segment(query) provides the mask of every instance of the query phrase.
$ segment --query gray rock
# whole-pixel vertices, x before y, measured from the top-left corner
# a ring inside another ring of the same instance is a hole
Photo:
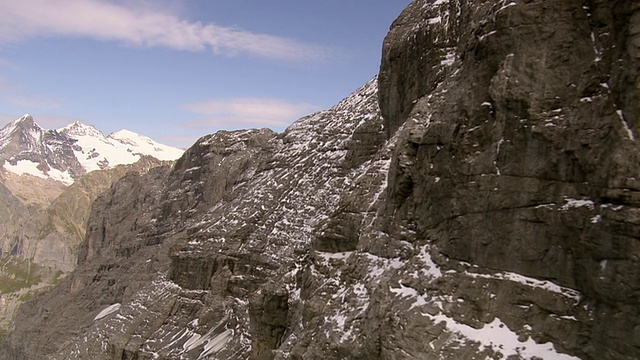
[[[638,333],[639,246],[637,117],[638,1],[493,0],[485,2],[416,0],[401,14],[385,40],[380,76],[332,108],[301,119],[280,135],[263,130],[222,132],[200,139],[173,168],[158,168],[142,176],[126,176],[95,202],[78,268],[57,287],[22,306],[17,328],[2,342],[0,353],[7,358],[328,359],[635,359],[640,357]]]

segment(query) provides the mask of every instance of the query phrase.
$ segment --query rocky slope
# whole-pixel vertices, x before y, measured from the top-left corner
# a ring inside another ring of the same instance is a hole
[[[13,328],[13,315],[15,308],[25,300],[56,283],[76,267],[79,247],[85,236],[88,219],[92,203],[100,193],[109,188],[111,184],[129,172],[144,173],[150,169],[168,163],[149,157],[145,157],[131,165],[119,165],[109,169],[90,172],[79,179],[73,184],[67,187],[58,182],[28,175],[19,175],[8,173],[0,181],[0,255],[0,299],[0,333]]]
[[[415,0],[393,24],[384,44],[380,75],[333,108],[301,119],[280,135],[267,130],[223,132],[201,138],[172,168],[158,167],[141,176],[128,174],[95,201],[77,269],[56,288],[22,306],[16,330],[3,341],[0,352],[5,358],[102,359],[347,359],[636,359],[640,357],[638,183],[638,50],[639,1],[515,0],[466,1],[450,0]]]

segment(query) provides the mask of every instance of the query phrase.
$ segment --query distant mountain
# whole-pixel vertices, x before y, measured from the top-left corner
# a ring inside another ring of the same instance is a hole
[[[182,155],[183,150],[158,143],[149,138],[128,130],[121,130],[106,136],[94,127],[77,121],[63,128],[55,130],[44,129],[34,121],[33,117],[27,114],[0,129],[0,165],[4,170],[18,174],[29,174],[37,177],[56,180],[69,185],[86,173],[94,170],[110,168],[122,164],[133,164],[143,156],[148,155],[163,161],[177,159]]]

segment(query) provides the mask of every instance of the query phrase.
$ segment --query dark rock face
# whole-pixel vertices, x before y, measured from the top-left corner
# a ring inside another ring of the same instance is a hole
[[[249,311],[252,337],[252,359],[273,359],[272,350],[277,349],[284,338],[291,320],[288,318],[289,312],[288,304],[289,298],[289,293],[285,287],[281,287],[274,289],[272,285],[271,287],[264,287],[262,292],[251,298]]]
[[[426,6],[424,1],[414,1],[392,25],[389,35],[385,38],[379,80],[381,89],[379,97],[388,137],[396,131],[404,122],[414,105],[416,100],[429,93],[433,92],[438,84],[444,80],[448,72],[450,63],[454,61],[459,34],[463,29],[456,15],[466,3],[458,1],[446,2],[439,6]]]
[[[265,130],[222,132],[200,139],[173,168],[159,168],[141,176],[126,176],[95,202],[78,269],[58,287],[23,306],[16,330],[3,341],[0,353],[9,358],[109,359],[113,358],[328,359],[636,359],[640,357],[638,186],[638,50],[639,1],[510,0],[475,1],[415,0],[398,18],[385,41],[380,76],[331,109],[302,118],[281,135]]]
[[[556,334],[563,347],[585,358],[637,358],[639,349],[633,335],[638,324],[636,307],[640,282],[637,225],[634,219],[638,149],[636,144],[638,67],[633,35],[640,2],[615,2],[547,1],[489,2],[451,2],[425,8],[423,2],[415,2],[401,17],[387,38],[387,52],[382,65],[381,92],[382,113],[406,114],[407,123],[400,136],[405,139],[392,165],[387,215],[395,218],[387,228],[393,233],[395,224],[409,220],[419,237],[427,240],[447,259],[467,262],[488,269],[515,272],[580,290],[582,304],[591,315],[577,315],[571,326],[580,336],[570,340]],[[409,47],[424,34],[441,39],[457,33],[453,63],[444,70],[437,63],[442,57],[438,50],[427,49],[417,56],[406,52],[407,59],[394,55],[402,45]],[[401,85],[402,77],[428,80],[408,89]],[[402,64],[419,59],[426,65],[414,70]],[[415,17],[423,17],[424,30],[412,30]],[[399,125],[394,117],[385,117],[391,131]],[[446,79],[424,77],[425,71],[434,76],[447,72]],[[410,102],[415,104],[410,111],[403,110]],[[613,320],[605,321],[613,313],[620,314]],[[535,298],[527,302],[542,307]]]

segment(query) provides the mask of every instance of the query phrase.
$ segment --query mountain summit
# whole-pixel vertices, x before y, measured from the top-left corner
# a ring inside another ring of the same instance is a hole
[[[66,127],[55,130],[46,130],[36,123],[31,115],[26,114],[0,130],[0,165],[4,170],[18,174],[27,174],[47,179],[53,179],[69,185],[85,173],[95,170],[108,168],[121,164],[133,164],[146,154],[161,160],[174,160],[182,156],[183,150],[158,143],[149,138],[127,130],[121,130],[106,136],[93,126],[76,121]]]

